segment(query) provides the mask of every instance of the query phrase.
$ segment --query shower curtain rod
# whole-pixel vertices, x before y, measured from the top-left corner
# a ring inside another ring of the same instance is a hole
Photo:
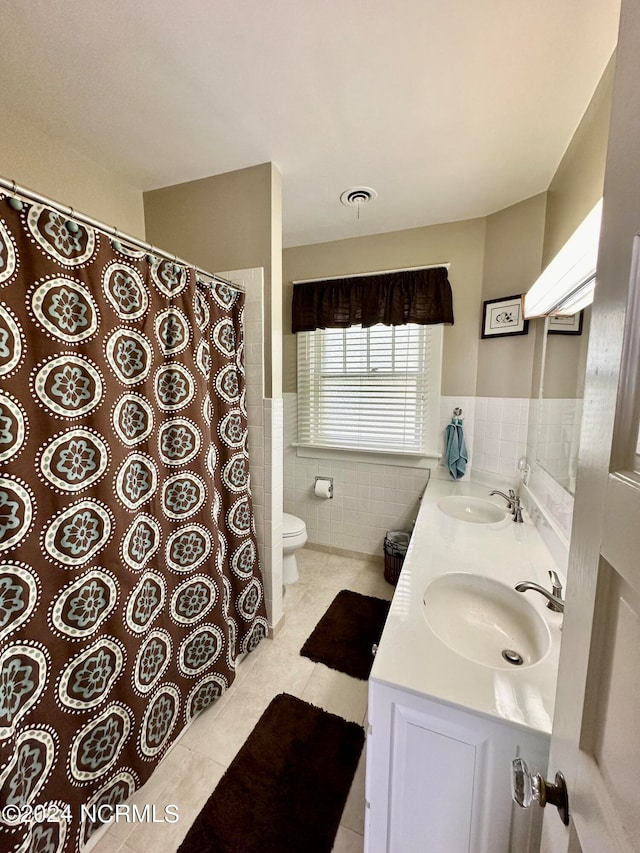
[[[13,196],[20,196],[30,201],[45,205],[51,208],[73,220],[92,227],[122,242],[171,261],[177,264],[194,269],[195,273],[223,284],[236,291],[245,292],[244,287],[221,276],[207,271],[131,235],[121,233],[118,229],[76,211],[73,207],[65,206],[47,197],[19,185],[15,181],[6,179],[0,176],[0,188],[8,190]]]
[[[406,272],[443,267],[449,270],[451,265],[449,261],[445,263],[424,265],[402,268],[391,269],[335,276],[331,276],[309,279],[294,280],[291,284],[312,283],[326,281],[383,275],[393,273]]]

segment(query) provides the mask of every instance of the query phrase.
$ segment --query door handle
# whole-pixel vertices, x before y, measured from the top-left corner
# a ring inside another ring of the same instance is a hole
[[[549,783],[539,774],[531,774],[525,761],[521,758],[517,758],[512,761],[511,789],[513,801],[522,808],[529,808],[533,802],[537,802],[543,809],[548,803],[557,807],[561,819],[564,824],[568,826],[569,818],[568,793],[564,777],[561,772],[557,772],[555,778],[555,784]]]

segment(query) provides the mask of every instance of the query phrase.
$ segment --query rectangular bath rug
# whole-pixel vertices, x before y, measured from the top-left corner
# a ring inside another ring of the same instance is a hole
[[[363,680],[368,679],[373,661],[373,645],[379,642],[390,606],[389,601],[365,595],[349,590],[342,590],[338,594],[301,649],[300,654],[334,669]]]
[[[273,699],[222,778],[181,844],[177,853],[330,853],[364,742],[363,728],[287,694],[280,694]]]

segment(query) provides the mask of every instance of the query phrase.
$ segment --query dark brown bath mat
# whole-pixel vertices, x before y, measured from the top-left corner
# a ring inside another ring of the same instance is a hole
[[[364,742],[364,732],[361,726],[338,717],[288,694],[280,694],[273,699],[220,781],[179,848],[180,853],[330,853]]]
[[[342,590],[338,594],[301,649],[301,655],[357,678],[367,680],[373,661],[372,647],[379,642],[390,605],[389,601],[365,595],[349,590]]]

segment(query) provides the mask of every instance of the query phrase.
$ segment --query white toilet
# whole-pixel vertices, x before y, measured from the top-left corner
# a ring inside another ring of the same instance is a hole
[[[302,548],[307,541],[307,532],[305,522],[301,519],[293,515],[287,513],[283,513],[283,582],[285,585],[295,583],[299,577],[295,553],[298,549]]]

